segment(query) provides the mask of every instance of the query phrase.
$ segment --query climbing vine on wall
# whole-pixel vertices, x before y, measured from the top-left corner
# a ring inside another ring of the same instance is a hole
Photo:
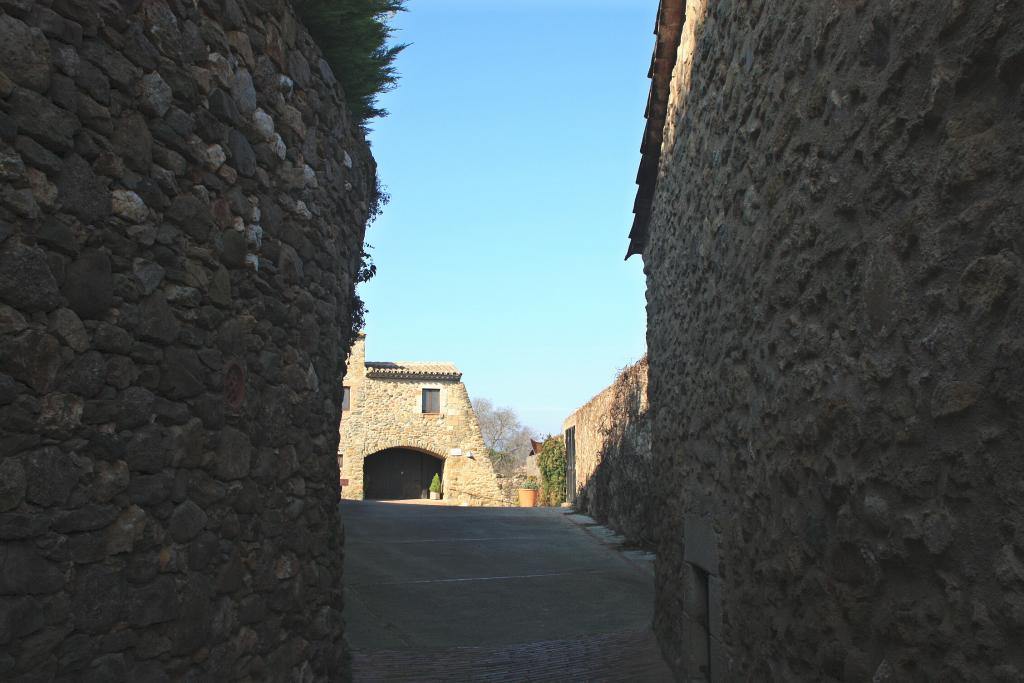
[[[538,457],[538,465],[541,472],[541,503],[545,505],[558,505],[564,502],[566,494],[566,455],[565,446],[560,436],[558,437],[548,437],[543,444],[541,452]]]
[[[648,548],[656,548],[659,517],[651,493],[659,487],[652,460],[650,440],[651,431],[647,398],[648,359],[646,355],[637,362],[621,370],[608,391],[602,393],[603,401],[588,404],[577,412],[577,426],[582,419],[592,426],[597,438],[595,466],[589,477],[585,479],[574,500],[574,507],[624,535],[629,543]]]

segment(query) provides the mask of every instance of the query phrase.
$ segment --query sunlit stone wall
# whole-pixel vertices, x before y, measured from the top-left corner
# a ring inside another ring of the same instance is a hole
[[[575,455],[572,463],[575,487],[569,493],[575,508],[611,527],[625,536],[630,543],[648,546],[655,544],[659,527],[656,502],[653,496],[655,474],[651,452],[647,386],[648,359],[644,358],[623,369],[612,384],[574,412],[563,422],[563,433],[572,429]]]

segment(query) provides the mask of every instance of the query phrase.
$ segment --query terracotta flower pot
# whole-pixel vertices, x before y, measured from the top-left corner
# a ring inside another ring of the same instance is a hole
[[[537,501],[538,493],[538,489],[521,489],[518,490],[519,504],[520,507],[535,507]]]

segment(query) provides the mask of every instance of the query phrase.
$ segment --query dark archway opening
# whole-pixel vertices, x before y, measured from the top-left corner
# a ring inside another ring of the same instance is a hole
[[[365,457],[363,465],[364,483],[364,498],[369,499],[425,499],[429,497],[429,487],[435,473],[443,479],[443,459],[421,451],[403,448],[390,448]]]

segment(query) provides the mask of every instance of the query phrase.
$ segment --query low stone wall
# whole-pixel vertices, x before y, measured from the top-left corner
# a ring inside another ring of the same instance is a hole
[[[656,545],[658,525],[657,510],[653,496],[655,476],[651,451],[647,391],[648,364],[646,357],[619,373],[613,383],[566,419],[563,425],[564,430],[574,429],[575,453],[575,492],[569,492],[575,508],[623,534],[630,543],[647,547]]]
[[[341,616],[341,547],[336,470],[339,356],[349,328],[350,294],[376,171],[368,149],[344,109],[341,89],[284,0],[57,0],[0,4],[0,680],[339,680],[346,665]]]
[[[990,0],[916,2],[784,0],[745,2],[687,1],[648,243],[643,253],[648,280],[648,335],[652,434],[662,526],[657,565],[657,631],[668,659],[686,680],[1017,681],[1024,679],[1024,293],[1021,281],[1024,252],[1024,5]]]

